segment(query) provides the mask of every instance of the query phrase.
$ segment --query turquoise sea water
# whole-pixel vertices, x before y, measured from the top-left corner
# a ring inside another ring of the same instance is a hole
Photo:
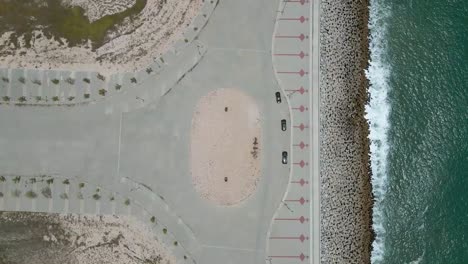
[[[371,86],[371,100],[367,108],[367,117],[371,123],[370,130],[374,195],[376,199],[374,210],[374,228],[377,234],[372,256],[372,263],[419,263],[468,264],[468,0],[371,0],[370,20],[371,40],[371,65],[367,73]]]

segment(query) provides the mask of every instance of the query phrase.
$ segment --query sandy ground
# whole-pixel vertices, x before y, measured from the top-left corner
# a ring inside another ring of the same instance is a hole
[[[218,205],[228,206],[238,204],[253,194],[260,176],[262,140],[261,136],[260,113],[255,101],[250,97],[239,90],[233,89],[222,89],[211,92],[199,100],[193,115],[191,133],[191,168],[193,183],[196,189],[202,197]]]
[[[31,48],[26,48],[24,44],[19,48],[14,48],[10,45],[6,45],[8,38],[13,32],[5,32],[0,38],[0,67],[11,68],[55,69],[81,71],[95,71],[107,75],[117,72],[132,72],[143,69],[163,53],[170,49],[177,40],[181,39],[183,34],[193,19],[199,12],[203,4],[203,0],[148,0],[146,5],[140,14],[131,20],[127,20],[113,31],[108,34],[108,41],[102,46],[95,50],[91,49],[90,42],[77,47],[68,47],[66,40],[62,39],[65,44],[60,44],[57,40],[45,38],[40,30],[35,31],[35,36],[31,41]],[[105,15],[120,11],[136,0],[119,0],[117,5],[109,10],[108,5],[114,6],[114,1],[106,0],[66,0],[68,4],[75,4],[83,7],[91,17],[91,19],[96,19]]]
[[[352,0],[354,1],[322,1],[321,26],[320,98],[321,112],[320,123],[321,151],[321,263],[328,263],[365,264],[370,262],[371,243],[373,238],[371,223],[372,199],[370,177],[368,126],[364,116],[364,107],[367,100],[367,93],[368,83],[364,73],[369,59],[368,54],[368,1]]]
[[[27,264],[44,263],[53,264],[57,263],[90,264],[98,263],[127,264],[176,264],[175,258],[169,254],[167,249],[151,236],[151,232],[142,224],[133,218],[129,217],[61,215],[53,214],[6,212],[0,212],[0,263],[10,263]]]

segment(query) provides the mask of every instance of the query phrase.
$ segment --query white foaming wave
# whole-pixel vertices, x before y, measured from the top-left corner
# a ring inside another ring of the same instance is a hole
[[[370,85],[369,89],[370,97],[369,103],[366,107],[366,118],[369,123],[369,135],[371,156],[372,184],[374,199],[375,199],[373,211],[373,229],[376,236],[372,246],[371,263],[378,264],[383,260],[385,244],[385,238],[384,217],[382,205],[387,189],[387,157],[389,148],[387,134],[389,127],[389,114],[391,109],[387,96],[389,89],[389,79],[391,71],[390,65],[386,62],[387,44],[386,36],[387,34],[387,19],[391,14],[389,7],[385,5],[384,0],[370,0],[369,26],[370,34],[370,62],[369,67],[366,72],[366,76],[369,80]]]

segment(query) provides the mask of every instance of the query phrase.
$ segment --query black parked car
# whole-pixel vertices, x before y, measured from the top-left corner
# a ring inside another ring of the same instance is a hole
[[[281,93],[280,92],[276,92],[275,94],[276,100],[277,103],[281,103],[282,99],[281,101]]]
[[[287,164],[288,162],[287,158],[288,160],[288,153],[285,151],[283,151],[282,154],[282,162],[283,164]]]
[[[286,121],[287,120],[283,119],[281,121],[281,129],[282,131],[286,131],[287,129],[286,125]]]

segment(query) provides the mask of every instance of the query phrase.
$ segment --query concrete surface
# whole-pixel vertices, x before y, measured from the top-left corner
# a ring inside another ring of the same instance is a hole
[[[187,35],[190,43],[179,42],[174,51],[156,59],[151,73],[144,72],[111,77],[105,81],[108,94],[101,99],[95,87],[81,83],[74,86],[62,83],[56,87],[48,82],[58,75],[62,80],[72,76],[78,80],[88,76],[95,78],[96,73],[75,73],[27,70],[27,74],[42,79],[47,86],[36,90],[17,82],[23,70],[3,70],[12,81],[1,85],[0,92],[11,97],[46,95],[64,98],[90,93],[91,99],[72,106],[50,103],[16,105],[12,103],[0,105],[0,176],[0,193],[0,210],[104,214],[132,214],[152,227],[156,236],[168,244],[178,240],[180,247],[171,247],[181,263],[186,263],[182,256],[188,256],[193,263],[216,263],[237,264],[318,262],[319,258],[318,100],[318,2],[233,0],[207,2],[203,10],[212,16],[193,22],[202,30]],[[239,88],[256,100],[262,115],[263,147],[262,174],[256,193],[236,207],[217,207],[202,199],[192,187],[189,164],[189,136],[192,113],[198,98],[218,88]],[[281,164],[281,151],[290,152],[288,165]],[[277,105],[274,94],[277,90],[283,93],[283,102]],[[280,119],[287,119],[288,131],[280,130]],[[278,38],[274,36],[300,36],[301,33],[310,38]],[[35,198],[27,197],[28,190],[38,194]],[[275,55],[280,54],[298,54],[303,51],[306,56]],[[112,88],[119,83],[126,89],[116,90]],[[303,16],[309,20],[284,20]],[[156,223],[150,223],[151,216],[156,216]],[[130,81],[131,77],[137,78],[137,84]],[[168,235],[162,234],[163,228],[167,228]],[[91,83],[100,83],[96,78]]]

